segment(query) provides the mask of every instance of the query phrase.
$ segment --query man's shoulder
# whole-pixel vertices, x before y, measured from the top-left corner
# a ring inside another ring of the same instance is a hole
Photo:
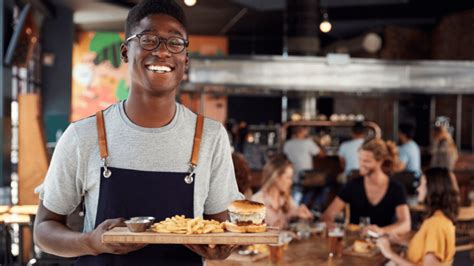
[[[75,131],[80,141],[84,141],[90,139],[96,140],[97,136],[97,123],[96,114],[91,115],[91,116],[77,120],[71,123],[70,127]],[[111,119],[115,119],[113,116],[113,109],[118,107],[114,104],[103,110],[104,117],[105,123],[111,122]]]
[[[222,123],[218,121],[208,117],[204,116],[204,125],[203,130],[205,134],[205,135],[210,134],[215,136],[217,134],[221,131],[223,127]],[[181,104],[178,104],[179,108],[181,108],[182,115],[183,119],[183,123],[186,125],[191,125],[194,129],[198,115],[198,114],[189,109],[185,106]]]
[[[363,186],[363,182],[364,178],[363,176],[358,176],[353,178],[346,183],[346,187],[352,188],[361,187]]]
[[[396,179],[396,178],[391,177],[389,178],[390,182],[389,184],[392,188],[393,189],[397,191],[404,191],[405,189],[401,182]]]

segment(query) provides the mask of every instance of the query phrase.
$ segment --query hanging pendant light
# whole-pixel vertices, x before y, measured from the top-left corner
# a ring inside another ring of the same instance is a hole
[[[321,32],[326,33],[330,32],[332,28],[332,24],[329,22],[328,15],[327,11],[324,11],[323,16],[323,20],[320,24],[319,27],[321,31]]]

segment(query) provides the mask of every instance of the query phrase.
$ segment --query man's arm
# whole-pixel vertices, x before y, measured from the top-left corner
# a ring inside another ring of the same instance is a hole
[[[114,219],[106,220],[93,231],[88,233],[75,232],[66,226],[66,222],[67,216],[54,213],[46,208],[41,200],[35,220],[34,231],[34,235],[35,243],[44,251],[51,254],[63,257],[75,257],[87,255],[97,255],[103,253],[124,254],[141,248],[145,246],[143,245],[102,244],[101,238],[103,233],[123,223],[123,219]]]
[[[228,211],[224,211],[222,212],[210,215],[204,214],[204,219],[211,220],[215,220],[221,222],[223,222],[229,219],[229,216]]]
[[[344,157],[340,156],[339,155],[339,160],[341,168],[344,169],[345,169],[346,162],[345,161]]]
[[[67,216],[57,214],[46,209],[41,200],[35,220],[34,231],[34,235],[35,243],[45,252],[64,257],[73,257],[85,255],[92,255],[93,253],[88,244],[87,236],[79,232],[75,232],[68,228],[66,225]]]
[[[384,233],[395,234],[403,234],[408,233],[411,229],[411,220],[408,206],[407,204],[403,204],[396,207],[396,213],[397,221],[396,223],[380,228],[382,229]]]
[[[327,224],[331,224],[334,222],[335,218],[339,212],[340,213],[343,210],[346,203],[341,199],[337,196],[335,198],[323,214],[322,219]]]

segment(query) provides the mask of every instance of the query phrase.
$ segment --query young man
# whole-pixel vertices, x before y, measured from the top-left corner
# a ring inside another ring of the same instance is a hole
[[[402,164],[402,168],[408,171],[413,173],[416,178],[419,178],[421,174],[421,158],[419,146],[413,140],[415,133],[414,127],[409,124],[400,124],[399,129],[399,139],[401,144],[398,149],[399,149],[399,157]]]
[[[41,201],[36,220],[34,234],[37,245],[46,252],[65,257],[79,257],[77,265],[202,265],[202,258],[223,259],[229,255],[233,246],[183,245],[140,245],[106,244],[101,242],[102,234],[133,216],[154,216],[158,220],[180,214],[190,217],[203,216],[208,219],[223,221],[228,218],[227,207],[232,200],[243,198],[238,191],[233,168],[229,141],[224,127],[219,123],[209,119],[199,120],[197,115],[175,101],[176,94],[189,60],[186,49],[188,45],[184,12],[173,0],[149,1],[145,0],[130,10],[125,28],[126,40],[121,49],[122,60],[128,64],[131,81],[130,95],[127,100],[113,105],[97,115],[71,124],[58,143],[47,175],[40,192]],[[66,218],[81,202],[83,196],[86,213],[83,233],[71,231],[66,225]],[[203,124],[201,133],[199,124]]]
[[[320,149],[314,141],[308,138],[309,132],[309,128],[302,126],[294,127],[293,135],[291,139],[285,142],[283,149],[284,154],[285,154],[293,165],[295,171],[295,175],[294,182],[299,182],[298,178],[302,171],[307,170],[313,169],[313,156],[319,155]]]
[[[301,126],[294,127],[293,135],[291,139],[285,142],[283,149],[283,153],[286,155],[289,160],[293,165],[294,169],[294,173],[293,180],[294,185],[292,195],[296,203],[299,204],[303,201],[303,189],[300,185],[302,175],[305,170],[309,170],[313,169],[313,156],[319,155],[320,149],[317,145],[312,139],[308,138],[309,132],[309,127]]]
[[[352,128],[352,140],[347,141],[342,143],[339,149],[338,153],[341,165],[344,169],[344,174],[345,178],[343,183],[347,183],[347,177],[351,175],[351,171],[358,171],[359,167],[358,158],[358,152],[364,141],[364,127],[362,122],[356,122]]]
[[[382,169],[382,164],[393,161],[394,155],[394,148],[379,139],[373,139],[363,144],[359,152],[360,177],[350,180],[336,197],[324,213],[323,220],[329,223],[334,222],[336,215],[343,210],[347,203],[350,208],[350,223],[355,224],[359,224],[361,217],[369,217],[371,225],[367,228],[380,234],[390,233],[397,234],[402,234],[410,231],[411,223],[409,210],[406,200],[406,195],[404,189],[401,184],[387,176]]]

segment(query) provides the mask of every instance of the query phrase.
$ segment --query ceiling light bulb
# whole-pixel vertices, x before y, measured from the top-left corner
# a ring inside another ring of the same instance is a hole
[[[329,33],[327,32],[331,31],[332,27],[331,23],[329,21],[325,20],[322,22],[321,23],[319,27],[320,29],[323,33]]]
[[[190,7],[195,5],[197,1],[198,0],[184,0],[184,2],[187,6],[191,6]]]

